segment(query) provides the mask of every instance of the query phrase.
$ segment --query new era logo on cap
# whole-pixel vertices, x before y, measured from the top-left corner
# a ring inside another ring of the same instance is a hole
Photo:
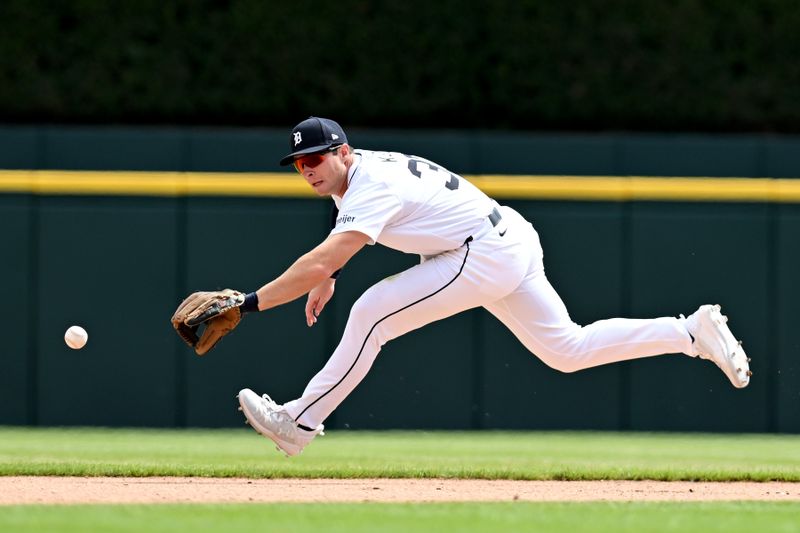
[[[347,143],[347,137],[339,124],[332,120],[318,117],[311,117],[296,125],[293,129],[290,138],[290,153],[280,160],[280,165],[289,165],[298,156],[324,151],[332,147]]]

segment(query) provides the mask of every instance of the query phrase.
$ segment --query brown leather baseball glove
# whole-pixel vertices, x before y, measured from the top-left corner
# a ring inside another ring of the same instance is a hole
[[[230,332],[239,324],[242,315],[239,307],[244,303],[245,295],[241,292],[229,289],[218,291],[203,291],[193,293],[182,302],[175,312],[171,319],[173,326],[181,338],[199,355],[203,355],[213,348],[221,338]],[[198,331],[201,325],[205,326],[199,338]]]

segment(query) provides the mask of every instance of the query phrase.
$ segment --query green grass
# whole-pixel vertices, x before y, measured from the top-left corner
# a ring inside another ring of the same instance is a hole
[[[464,533],[483,531],[544,532],[580,533],[585,532],[631,533],[690,532],[714,533],[800,532],[799,506],[787,503],[725,502],[692,504],[676,503],[517,503],[467,504],[308,504],[228,505],[20,506],[0,508],[0,528],[5,532],[139,532],[144,529],[149,533],[184,531],[199,533],[215,531],[280,531],[325,533],[434,531],[438,533],[453,531]]]
[[[273,444],[250,430],[146,430],[142,429],[0,428],[0,475],[174,476],[254,477],[259,478],[300,477],[362,478],[367,477],[450,477],[496,479],[561,479],[574,480],[607,479],[800,481],[800,435],[603,433],[597,432],[359,432],[338,430],[316,440],[301,456],[289,459],[274,450]]]

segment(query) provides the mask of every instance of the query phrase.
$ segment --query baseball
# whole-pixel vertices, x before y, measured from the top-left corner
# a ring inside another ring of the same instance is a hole
[[[71,348],[76,350],[84,347],[88,340],[88,334],[84,328],[74,325],[69,328],[65,333],[64,338],[67,345]]]

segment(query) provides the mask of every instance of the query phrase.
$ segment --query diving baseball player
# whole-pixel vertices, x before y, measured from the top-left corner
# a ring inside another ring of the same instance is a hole
[[[323,422],[367,374],[383,344],[414,329],[474,307],[484,307],[511,330],[530,351],[549,366],[567,373],[600,365],[662,354],[680,353],[713,361],[736,387],[747,387],[751,374],[745,352],[730,331],[718,305],[704,305],[689,316],[636,319],[613,318],[580,327],[570,319],[567,309],[545,275],[539,238],[532,225],[513,209],[498,204],[462,177],[424,158],[397,153],[352,149],[342,128],[334,120],[312,117],[297,124],[289,136],[290,152],[280,164],[292,164],[318,196],[331,196],[339,212],[328,238],[300,258],[277,278],[249,295],[233,290],[193,293],[180,306],[171,320],[179,335],[201,355],[236,326],[244,313],[267,310],[308,294],[305,310],[306,323],[312,327],[334,293],[337,272],[364,246],[377,243],[403,252],[421,255],[421,263],[370,287],[353,305],[340,343],[322,369],[310,381],[301,396],[282,406],[245,388],[238,395],[241,410],[255,430],[274,441],[287,455],[297,455],[323,430]]]

